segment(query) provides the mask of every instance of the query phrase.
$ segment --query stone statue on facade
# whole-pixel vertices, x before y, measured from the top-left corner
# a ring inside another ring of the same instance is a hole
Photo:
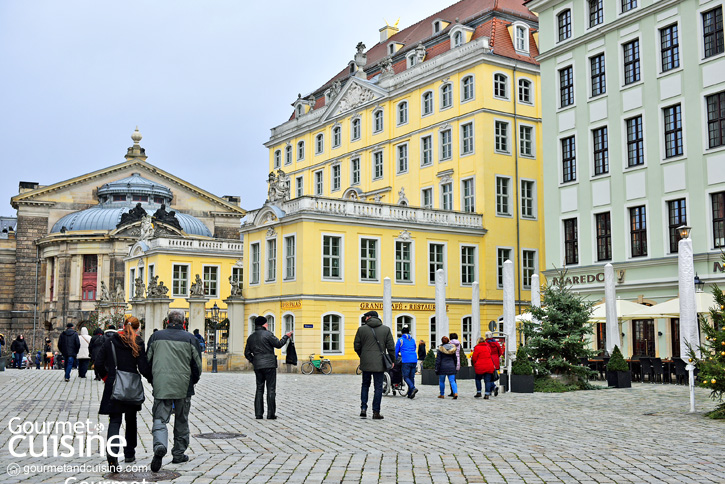
[[[157,288],[157,297],[161,298],[165,298],[167,296],[169,289],[164,284],[162,280],[158,285]]]
[[[401,187],[400,191],[398,193],[399,197],[398,204],[401,205],[407,206],[409,203],[404,190],[404,187]]]
[[[190,293],[192,297],[204,297],[204,288],[203,283],[199,275],[200,274],[196,274],[195,281],[191,284]]]
[[[121,282],[117,282],[115,291],[114,296],[114,300],[121,302],[125,302],[126,299],[125,295],[125,291],[122,283]]]
[[[281,168],[276,172],[276,176],[274,172],[270,172],[268,179],[268,202],[288,201],[290,197],[290,191],[289,178]]]
[[[180,230],[183,230],[177,217],[176,216],[175,211],[166,211],[166,206],[162,203],[160,208],[153,214],[153,219],[154,219],[165,224],[176,228]]]
[[[316,103],[316,99],[315,99],[314,95],[310,95],[307,100],[310,108],[309,112],[313,111]]]
[[[382,77],[386,77],[394,75],[393,65],[391,56],[387,56],[381,60],[380,64]]]
[[[157,296],[158,288],[158,275],[157,275],[150,278],[149,281],[146,293],[148,298],[155,298],[159,296]]]
[[[115,226],[118,228],[141,220],[147,213],[140,203],[137,203],[135,207],[131,209],[127,212],[122,214],[120,222]]]
[[[140,276],[134,280],[134,298],[137,299],[143,299],[144,297],[144,285],[143,280]]]
[[[331,99],[335,97],[341,91],[342,87],[341,81],[337,80],[337,81],[333,82],[331,89],[330,96]]]
[[[104,281],[101,281],[101,283],[100,298],[99,296],[100,301],[105,302],[110,300],[110,296],[106,285]]]
[[[141,232],[139,237],[139,241],[147,241],[152,238],[153,238],[154,234],[154,229],[151,217],[147,215],[144,215],[141,222]]]
[[[242,281],[240,281],[233,277],[234,276],[229,276],[229,282],[231,286],[231,297],[241,297],[242,295]]]
[[[421,43],[420,43],[416,46],[415,51],[415,55],[417,59],[417,63],[420,63],[424,61],[426,54],[426,50],[425,46]]]

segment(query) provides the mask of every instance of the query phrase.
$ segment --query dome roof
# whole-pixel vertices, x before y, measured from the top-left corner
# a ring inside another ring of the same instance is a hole
[[[172,196],[171,190],[167,187],[142,177],[139,173],[134,173],[130,176],[122,179],[107,183],[97,189],[99,197],[104,195],[121,194],[147,195],[161,197],[165,199],[171,200]]]
[[[130,207],[94,207],[81,211],[72,213],[65,216],[58,220],[51,229],[51,233],[59,233],[63,227],[68,231],[105,230],[111,231],[116,229],[117,224],[120,222],[122,214],[129,211]],[[198,235],[212,237],[212,233],[206,225],[198,219],[190,215],[176,212],[176,216],[184,232],[190,235]]]

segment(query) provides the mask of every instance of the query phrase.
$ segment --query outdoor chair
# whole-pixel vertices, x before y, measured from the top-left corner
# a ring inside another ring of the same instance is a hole
[[[609,356],[605,356],[601,357],[603,361],[601,362],[596,362],[596,369],[599,373],[599,379],[603,381],[606,380],[607,365],[610,357]]]
[[[645,382],[645,375],[647,375],[651,384],[653,381],[653,377],[651,361],[649,357],[640,357],[639,361],[641,365],[641,382]]]
[[[684,384],[687,377],[686,364],[682,358],[677,357],[673,357],[673,361],[675,365],[675,372],[676,380],[677,384]]]
[[[651,375],[654,376],[654,380],[657,381],[659,380],[660,383],[664,383],[664,373],[663,364],[661,358],[653,358],[651,361],[652,366],[651,371],[652,371]]]

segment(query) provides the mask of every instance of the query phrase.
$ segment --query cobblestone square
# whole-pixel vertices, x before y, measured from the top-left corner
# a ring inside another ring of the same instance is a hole
[[[505,483],[577,482],[582,483],[725,483],[725,422],[706,419],[701,413],[714,407],[705,390],[697,389],[697,414],[688,414],[689,402],[686,386],[635,383],[632,389],[589,391],[560,394],[503,394],[490,400],[474,399],[474,381],[461,381],[458,400],[437,398],[437,387],[423,386],[414,400],[386,395],[382,405],[383,421],[359,418],[359,376],[278,374],[278,420],[255,420],[253,411],[254,375],[250,373],[205,373],[192,400],[190,462],[172,466],[170,456],[165,457],[163,469],[181,473],[174,483],[298,483],[347,482],[457,483],[470,482]],[[104,473],[23,472],[25,466],[103,464],[103,457],[11,457],[9,420],[18,416],[21,422],[89,421],[106,425],[108,418],[97,414],[103,383],[74,377],[66,384],[60,371],[10,370],[0,374],[0,387],[4,404],[0,410],[0,468],[3,483],[29,482],[33,483],[102,482]],[[147,399],[139,416],[138,466],[151,463],[151,389],[147,386]],[[244,437],[219,440],[202,439],[193,436],[212,432],[237,432]],[[20,475],[4,474],[18,464]]]

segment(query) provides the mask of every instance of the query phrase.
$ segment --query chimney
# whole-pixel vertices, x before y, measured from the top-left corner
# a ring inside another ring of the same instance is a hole
[[[397,27],[397,21],[395,26],[388,25],[386,21],[386,26],[385,26],[379,30],[380,34],[380,43],[384,42],[394,35],[400,31]]]
[[[38,182],[34,182],[20,181],[19,184],[19,189],[18,193],[20,194],[37,189],[38,187],[39,189],[39,184]]]
[[[241,196],[224,195],[222,198],[226,200],[228,202],[237,206],[241,205]]]

